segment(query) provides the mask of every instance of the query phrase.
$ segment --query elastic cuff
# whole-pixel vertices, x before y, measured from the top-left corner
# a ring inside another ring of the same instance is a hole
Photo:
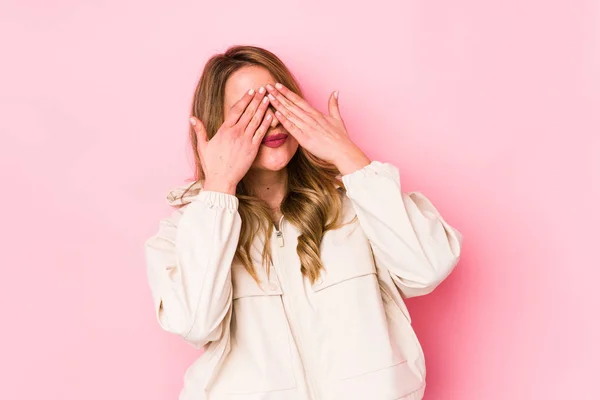
[[[234,195],[226,193],[206,190],[202,189],[194,199],[194,201],[199,201],[209,205],[210,208],[215,207],[224,209],[237,210],[239,205],[239,199]]]
[[[387,179],[391,179],[399,185],[399,173],[397,168],[391,164],[373,160],[371,163],[356,171],[342,176],[342,181],[347,190],[351,190],[351,188],[366,179],[371,179],[375,177],[382,176]]]

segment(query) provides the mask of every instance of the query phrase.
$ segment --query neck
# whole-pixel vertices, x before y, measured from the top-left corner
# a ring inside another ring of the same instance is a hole
[[[281,203],[287,192],[287,168],[278,171],[260,170],[249,170],[243,180],[245,185],[250,191],[254,195],[266,202],[271,211],[271,215],[274,220],[277,220],[281,214],[279,210]]]

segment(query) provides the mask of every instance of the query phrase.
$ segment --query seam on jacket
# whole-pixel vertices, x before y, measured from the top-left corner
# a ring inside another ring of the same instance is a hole
[[[415,390],[401,396],[393,400],[401,400],[405,399],[410,396],[412,396],[416,393],[425,389],[426,385],[424,384],[423,386]],[[409,398],[408,400],[410,400]]]
[[[396,366],[404,364],[408,362],[408,360],[402,360],[391,365],[377,369],[370,371],[364,372],[359,374],[341,378],[341,380],[347,380],[352,379],[363,376],[378,372],[396,367]]]

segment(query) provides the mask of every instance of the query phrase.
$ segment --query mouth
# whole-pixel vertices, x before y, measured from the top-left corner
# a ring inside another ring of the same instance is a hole
[[[277,133],[279,134],[274,134],[267,136],[264,137],[261,144],[262,144],[268,147],[274,148],[279,147],[284,144],[287,138],[288,138],[288,134],[282,133]]]

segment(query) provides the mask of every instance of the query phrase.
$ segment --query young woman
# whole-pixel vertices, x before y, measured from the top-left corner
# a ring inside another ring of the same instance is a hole
[[[328,116],[321,113],[304,100],[299,86],[286,66],[272,52],[252,46],[236,46],[208,60],[193,97],[190,135],[195,154],[195,182],[171,190],[167,201],[177,209],[159,224],[158,232],[146,242],[147,272],[160,327],[178,335],[204,352],[188,370],[179,400],[297,400],[316,399],[421,400],[425,386],[425,367],[422,349],[414,333],[404,299],[429,293],[454,269],[459,258],[462,235],[445,221],[428,199],[419,192],[402,193],[398,169],[392,164],[369,160],[350,138],[340,114],[337,91],[330,96]]]

